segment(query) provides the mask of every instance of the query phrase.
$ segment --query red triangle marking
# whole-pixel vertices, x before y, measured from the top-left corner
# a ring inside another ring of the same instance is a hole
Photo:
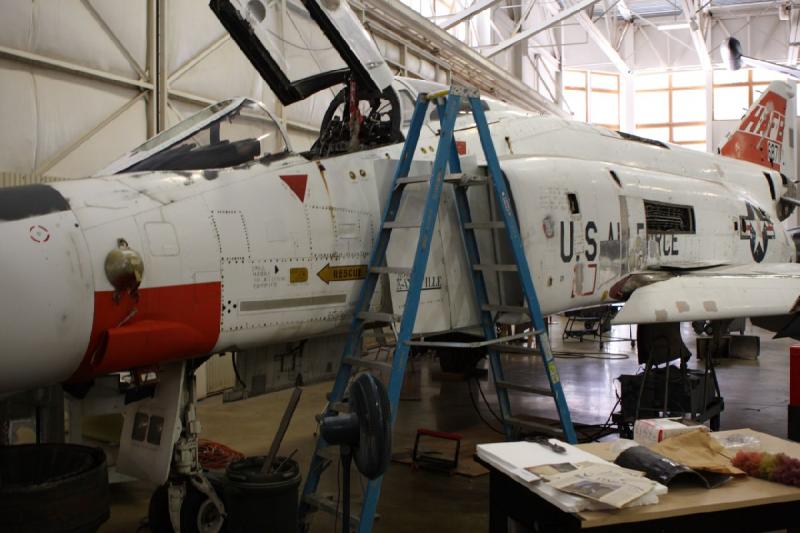
[[[284,181],[287,185],[297,196],[301,202],[304,202],[305,195],[308,176],[307,174],[299,175],[279,175],[280,179]]]

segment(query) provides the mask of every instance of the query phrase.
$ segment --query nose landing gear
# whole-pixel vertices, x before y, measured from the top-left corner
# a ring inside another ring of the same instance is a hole
[[[221,529],[225,518],[224,507],[214,488],[204,476],[198,475],[166,484],[156,489],[151,498],[148,513],[149,529],[154,533],[171,533],[180,531],[182,533],[218,533]]]
[[[120,472],[161,484],[151,497],[148,516],[151,530],[156,533],[217,533],[221,530],[226,514],[224,505],[215,488],[206,476],[200,463],[198,441],[201,428],[196,413],[196,390],[193,363],[182,362],[160,368],[152,397],[130,403],[126,409],[118,468]]]
[[[187,364],[184,375],[182,396],[185,400],[179,421],[183,429],[180,437],[174,446],[172,460],[170,479],[166,486],[169,520],[171,531],[183,533],[217,533],[221,530],[225,517],[225,508],[215,489],[205,476],[199,461],[199,451],[198,444],[201,427],[196,414],[196,388],[194,370],[191,364]]]

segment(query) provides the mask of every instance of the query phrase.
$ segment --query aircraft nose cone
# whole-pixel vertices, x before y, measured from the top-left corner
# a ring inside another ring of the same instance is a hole
[[[88,250],[78,222],[67,201],[55,188],[46,184],[0,189],[0,300],[0,393],[16,391],[59,382],[69,377],[81,361],[89,339],[93,309],[93,285]]]

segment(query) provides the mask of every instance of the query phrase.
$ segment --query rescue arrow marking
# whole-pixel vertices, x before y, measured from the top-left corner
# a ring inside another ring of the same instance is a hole
[[[331,266],[330,264],[326,264],[317,274],[318,277],[328,285],[331,281],[353,281],[363,279],[367,276],[368,265],[353,265]]]

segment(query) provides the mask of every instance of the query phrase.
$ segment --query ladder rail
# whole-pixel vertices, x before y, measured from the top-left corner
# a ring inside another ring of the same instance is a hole
[[[399,400],[405,366],[410,347],[404,343],[412,337],[432,243],[432,237],[438,215],[445,175],[448,169],[448,156],[450,147],[454,145],[453,141],[455,120],[460,107],[460,95],[451,93],[446,100],[440,135],[423,213],[422,221],[414,257],[407,295],[398,335],[399,342],[393,357],[393,368],[388,389],[390,403],[393,408],[391,420],[393,424],[396,415],[395,408]],[[456,170],[450,170],[460,172],[460,168]]]
[[[512,251],[520,273],[520,279],[530,312],[534,329],[544,331],[537,339],[543,357],[545,370],[553,391],[554,401],[563,427],[566,440],[571,444],[577,443],[577,439],[549,340],[546,323],[543,316],[527,259],[524,252],[523,243],[512,201],[499,161],[479,97],[470,96],[469,100],[482,148],[486,159],[489,172],[496,194],[501,213],[511,245]]]
[[[419,132],[423,124],[428,108],[427,101],[422,102],[418,101],[413,112],[409,132],[417,132],[408,137],[404,143],[399,162],[393,175],[391,189],[394,190],[397,179],[407,176],[411,166],[419,139]],[[380,274],[368,272],[366,277],[360,289],[347,341],[345,347],[345,353],[354,354],[361,335],[359,312],[366,310],[370,303]],[[393,193],[384,210],[382,218],[381,230],[371,253],[369,265],[380,265],[385,263],[386,253],[388,248],[390,231],[383,228],[383,222],[394,220],[399,210],[402,194]],[[349,379],[340,380],[338,374],[331,396],[338,401],[343,396]]]
[[[393,356],[388,388],[388,396],[391,409],[390,424],[392,428],[396,418],[398,405],[410,347],[406,343],[412,336],[431,247],[433,234],[439,209],[445,174],[448,166],[447,154],[449,146],[453,144],[453,130],[457,114],[460,108],[460,97],[452,95],[447,98],[441,131],[419,233],[405,305],[398,334],[398,340]],[[382,482],[382,477],[370,481],[362,505],[359,533],[367,533],[371,531]],[[427,97],[420,95],[417,106],[421,104],[420,100],[424,100],[427,109]]]
[[[374,266],[384,264],[391,231],[383,228],[383,222],[395,219],[402,199],[402,190],[398,191],[396,185],[397,179],[407,176],[413,161],[420,134],[428,109],[428,101],[420,96],[415,106],[407,136],[402,149],[400,159],[393,175],[391,188],[392,194],[384,209],[380,231],[373,246],[369,264]],[[341,362],[324,413],[328,414],[332,411],[331,406],[342,400],[352,373],[352,365],[344,361],[345,356],[361,352],[360,342],[362,337],[364,322],[358,315],[370,305],[380,274],[368,271],[366,278],[360,288]],[[320,435],[316,443],[309,470],[309,474],[304,484],[299,512],[300,518],[304,519],[311,509],[306,497],[311,495],[317,491],[321,475],[326,466],[324,458],[320,454],[321,450],[329,446]],[[370,532],[372,525],[372,517],[365,523],[362,510],[362,519],[359,523],[359,531]],[[377,502],[377,496],[371,504],[369,498],[364,502],[371,506],[373,517]],[[380,480],[377,484],[378,495],[380,490]]]
[[[379,365],[363,361],[362,347],[365,328],[370,321],[390,322],[396,338],[392,360],[380,366],[390,370],[387,389],[390,407],[390,425],[396,420],[403,381],[410,351],[415,344],[412,340],[445,183],[453,183],[457,215],[465,252],[470,265],[476,307],[485,339],[480,345],[487,348],[498,400],[507,437],[512,438],[514,426],[508,390],[545,394],[544,389],[505,381],[501,350],[517,347],[498,343],[522,337],[536,337],[566,440],[575,443],[575,435],[549,342],[546,326],[531,277],[509,191],[505,182],[477,90],[452,86],[449,91],[418,95],[407,136],[389,188],[390,196],[382,214],[380,230],[372,248],[366,277],[359,290],[349,331],[334,384],[324,411],[323,417],[342,409],[344,393],[356,367],[369,369]],[[487,225],[473,222],[467,189],[479,181],[486,182],[489,191],[496,199],[503,219],[491,222],[499,229],[505,228],[511,242],[516,268],[535,331],[499,338],[489,299],[486,272],[498,270],[481,263],[476,230]],[[393,229],[408,225],[396,220],[401,205],[406,184],[427,182],[428,186],[411,269],[386,266],[387,254]],[[464,98],[468,99],[489,171],[488,180],[462,176],[456,179],[462,170],[454,135],[456,120]],[[439,139],[429,179],[408,177],[427,112],[432,102],[438,108],[440,123]],[[404,309],[400,317],[369,311],[381,275],[408,270],[409,282]],[[312,509],[322,508],[313,503],[322,473],[331,462],[325,455],[328,444],[319,435],[304,488],[299,512],[302,528],[310,527],[308,515]],[[359,533],[369,533],[372,528],[380,495],[383,476],[367,482],[356,528]]]
[[[456,204],[462,238],[468,261],[471,265],[480,264],[480,254],[474,231],[467,226],[473,222],[466,189],[462,188],[455,188]],[[488,303],[488,291],[485,280],[481,271],[470,267],[469,271],[472,278],[476,308],[480,318],[481,328],[485,339],[493,341],[497,339],[497,333],[491,313],[483,308],[483,303]],[[504,380],[504,371],[500,359],[500,353],[495,349],[491,347],[487,349],[490,366],[495,380]],[[510,401],[507,390],[495,387],[502,419],[504,420],[511,415]],[[461,164],[455,143],[452,143],[449,152],[451,172],[461,172]],[[511,437],[511,427],[504,424],[507,439]],[[439,109],[440,117],[442,111]]]
[[[497,340],[497,333],[491,313],[483,308],[482,302],[488,302],[488,292],[482,271],[470,269],[470,274],[473,279],[473,286],[477,293],[475,298],[481,321],[481,326],[485,339]],[[464,240],[465,247],[471,264],[475,264],[479,259],[479,251],[473,231],[463,227],[464,222],[471,220],[466,191],[456,191],[457,204]],[[503,367],[500,360],[501,355],[494,347],[489,347],[487,351],[494,381],[505,379]],[[511,414],[510,400],[506,390],[495,387],[501,414],[501,418],[505,421]],[[511,437],[511,428],[504,423],[504,427],[507,439]]]

